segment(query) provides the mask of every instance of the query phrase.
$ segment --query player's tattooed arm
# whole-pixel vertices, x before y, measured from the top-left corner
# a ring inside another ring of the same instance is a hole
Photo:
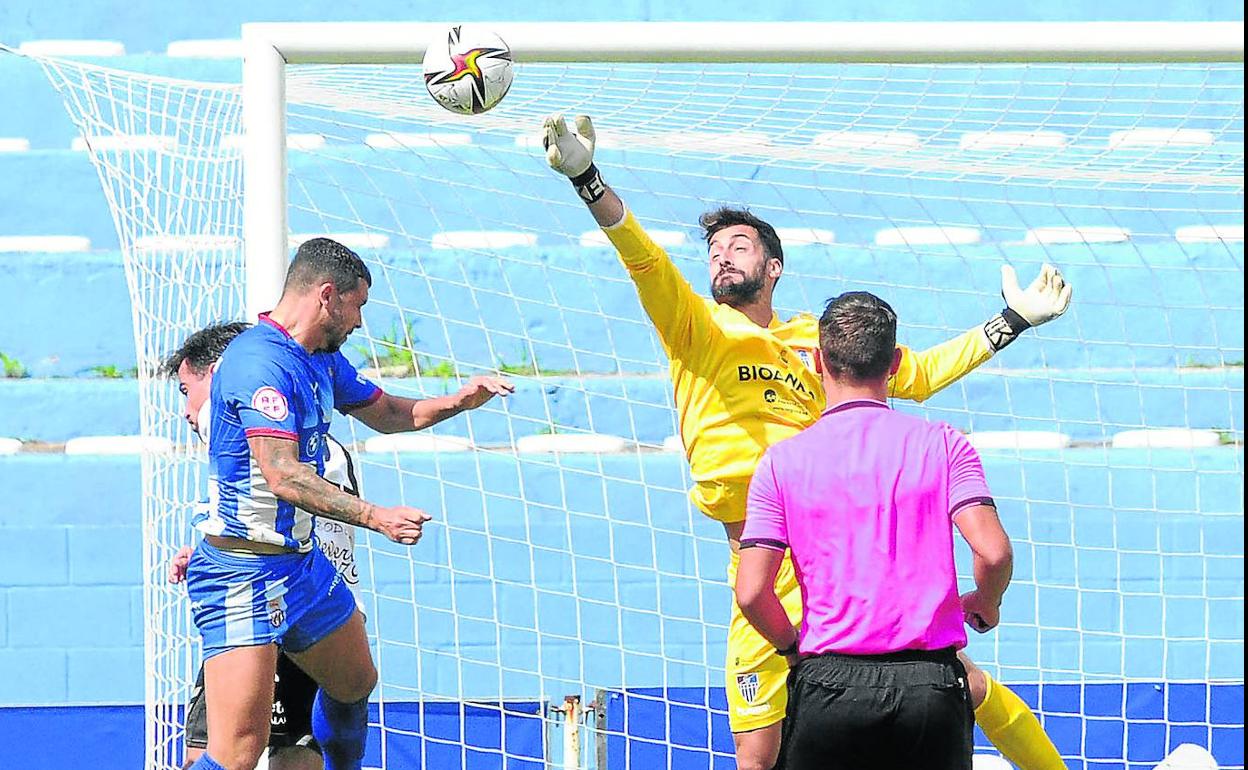
[[[350,415],[382,434],[424,429],[467,410],[475,409],[483,405],[496,396],[505,397],[514,393],[515,387],[508,379],[492,376],[474,376],[455,393],[426,399],[410,399],[383,393],[381,397],[369,404],[351,410]]]
[[[387,507],[375,505],[344,491],[318,475],[312,467],[299,461],[296,442],[288,439],[258,436],[247,438],[252,454],[272,492],[280,499],[311,513],[380,532],[393,541],[407,545],[415,544],[421,537],[423,523],[431,517],[422,510],[403,506]]]

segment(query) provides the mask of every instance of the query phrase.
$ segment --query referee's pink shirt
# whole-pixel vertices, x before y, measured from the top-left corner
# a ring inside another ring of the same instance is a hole
[[[972,504],[993,504],[979,458],[964,436],[949,426],[902,414],[874,400],[855,400],[833,406],[810,428],[769,448],[758,466],[750,487],[742,547],[789,548],[802,591],[804,612],[799,642],[801,654],[835,652],[860,655],[966,646],[953,554],[953,516]]]

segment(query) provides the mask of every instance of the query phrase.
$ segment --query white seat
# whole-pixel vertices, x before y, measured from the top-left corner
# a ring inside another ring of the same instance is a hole
[[[1046,431],[986,431],[971,433],[967,437],[972,446],[979,450],[992,449],[1043,450],[1061,449],[1071,446],[1071,437],[1065,433]]]
[[[147,453],[164,454],[171,452],[173,448],[172,442],[166,438],[132,435],[106,435],[102,436],[87,436],[70,439],[65,446],[65,455],[134,455]]]
[[[1007,761],[999,756],[987,754],[975,754],[973,757],[973,766],[974,770],[1013,770],[1013,766]]]
[[[1044,244],[1107,243],[1127,242],[1130,238],[1130,233],[1127,229],[1118,227],[1092,226],[1055,227],[1035,228],[1027,232],[1024,243],[1029,245]]]
[[[288,240],[290,247],[296,248],[303,243],[314,238],[329,238],[351,249],[384,249],[389,247],[390,239],[388,235],[379,233],[357,232],[342,232],[338,233],[304,233],[292,234]]]
[[[60,253],[89,251],[91,247],[89,238],[81,236],[57,235],[34,235],[32,236],[0,236],[0,252]]]
[[[979,243],[983,234],[978,228],[949,226],[917,226],[884,229],[875,233],[874,242],[878,246],[945,245],[970,245]]]
[[[629,444],[624,438],[605,434],[578,434],[549,434],[525,436],[516,441],[516,451],[524,454],[537,453],[615,453],[624,451]]]
[[[470,439],[456,436],[436,435],[425,433],[398,433],[371,437],[364,442],[363,451],[370,454],[381,453],[436,453],[469,451],[474,446]]]
[[[959,148],[964,151],[1002,151],[1021,148],[1039,148],[1060,149],[1066,145],[1068,139],[1064,133],[1057,131],[977,131],[964,133],[959,139]]]
[[[22,447],[22,442],[16,438],[0,437],[0,455],[9,455],[14,454],[20,451]]]
[[[1235,242],[1244,242],[1244,226],[1240,224],[1225,224],[1221,225],[1196,225],[1177,228],[1175,235],[1177,241],[1184,243]]]
[[[242,240],[238,237],[207,234],[197,234],[193,235],[157,235],[143,236],[134,241],[134,249],[138,251],[164,251],[187,252],[219,251],[236,250],[242,248]]]
[[[1114,435],[1112,439],[1112,448],[1185,448],[1216,447],[1222,444],[1221,436],[1217,431],[1180,428],[1169,428],[1165,429],[1148,429],[1124,431]]]
[[[443,132],[439,133],[430,132],[416,133],[390,132],[392,133],[371,133],[366,136],[364,141],[365,145],[377,149],[397,149],[423,147],[460,146],[472,144],[472,136],[467,134]]]
[[[29,139],[20,137],[4,137],[0,139],[0,152],[26,152],[30,150],[30,143]]]
[[[431,245],[433,249],[445,250],[454,249],[494,249],[535,246],[537,242],[537,234],[515,231],[481,231],[447,231],[434,234]]]
[[[776,228],[777,235],[785,247],[809,245],[827,245],[835,242],[835,236],[833,231],[825,229],[813,228]]]
[[[156,134],[113,134],[111,135],[92,135],[75,137],[71,143],[71,150],[79,152],[90,150],[97,152],[123,152],[173,150],[177,145],[176,137]]]
[[[243,57],[243,45],[241,39],[188,39],[172,41],[167,45],[166,55],[172,58],[240,59]]]
[[[125,55],[126,51],[123,43],[116,41],[100,40],[47,39],[27,41],[19,45],[18,50],[21,54],[31,56],[62,57],[108,57]]]
[[[1143,147],[1200,147],[1209,146],[1214,143],[1214,136],[1211,131],[1195,129],[1153,128],[1141,128],[1116,131],[1111,134],[1107,143],[1109,149],[1121,149]]]
[[[670,248],[682,246],[688,241],[685,231],[664,229],[654,229],[646,232],[656,244],[665,248]],[[584,248],[607,247],[611,245],[606,233],[599,229],[582,232],[579,238],[579,245]]]
[[[857,150],[898,152],[915,148],[921,144],[920,138],[916,133],[900,131],[880,131],[847,130],[821,133],[813,138],[812,143],[815,147],[852,151]]]
[[[683,441],[679,435],[672,435],[664,439],[662,446],[662,451],[685,453],[685,449]]]

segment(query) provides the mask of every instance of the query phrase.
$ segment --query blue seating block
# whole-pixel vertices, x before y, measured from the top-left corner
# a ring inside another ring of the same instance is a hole
[[[142,534],[135,515],[136,526],[78,526],[68,528],[70,582],[75,585],[110,585],[133,586],[142,583]]]
[[[12,527],[0,526],[0,563],[5,565],[4,585],[17,586],[51,586],[62,585],[68,582],[70,573],[70,554],[68,546],[68,527]]]

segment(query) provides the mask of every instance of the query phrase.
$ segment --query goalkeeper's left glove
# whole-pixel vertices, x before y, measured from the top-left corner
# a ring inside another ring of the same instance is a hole
[[[1042,267],[1039,275],[1025,290],[1020,287],[1014,269],[1008,265],[1002,265],[1002,295],[1007,305],[999,314],[991,318],[983,327],[989,345],[995,353],[1013,342],[1025,329],[1046,323],[1063,314],[1069,306],[1072,294],[1072,287],[1066,283],[1060,271],[1055,267],[1046,263]]]

